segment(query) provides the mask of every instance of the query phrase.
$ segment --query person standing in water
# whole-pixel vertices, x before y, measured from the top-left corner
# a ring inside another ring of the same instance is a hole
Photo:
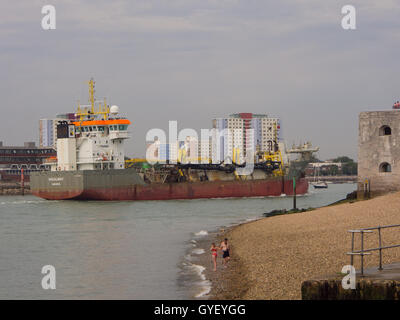
[[[216,262],[217,256],[217,252],[219,248],[215,246],[215,243],[212,243],[210,250],[212,254],[212,259],[214,267],[214,271],[218,270],[217,269],[217,260]]]
[[[220,247],[222,249],[224,262],[224,266],[225,268],[228,266],[226,266],[228,262],[230,259],[230,247],[228,243],[228,239],[226,238],[221,242]]]

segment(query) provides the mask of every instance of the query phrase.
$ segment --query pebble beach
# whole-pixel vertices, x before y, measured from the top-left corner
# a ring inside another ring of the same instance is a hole
[[[346,252],[350,251],[351,242],[351,235],[347,230],[362,228],[396,224],[400,224],[400,193],[393,193],[365,201],[359,201],[329,206],[306,212],[269,217],[242,224],[215,235],[216,242],[225,237],[229,238],[232,251],[230,264],[227,269],[222,268],[222,259],[218,257],[219,266],[217,272],[213,272],[211,268],[207,268],[206,275],[213,285],[209,298],[214,299],[301,299],[301,282],[320,276],[340,273],[344,265],[350,264],[350,259]],[[399,228],[382,230],[383,245],[400,244]],[[400,248],[384,250],[383,263],[386,264],[400,261]],[[378,243],[378,234],[374,232],[366,236],[364,247],[369,248],[376,247]],[[378,252],[374,252],[365,258],[365,266],[370,267],[378,265]],[[355,266],[358,270],[360,266],[359,257],[355,257]],[[356,237],[356,250],[359,246],[360,238]]]

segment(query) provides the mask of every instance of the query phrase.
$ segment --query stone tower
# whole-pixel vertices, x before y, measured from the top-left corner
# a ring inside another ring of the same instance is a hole
[[[359,116],[358,166],[358,197],[362,198],[368,193],[365,191],[370,191],[371,196],[382,194],[392,191],[396,191],[400,190],[400,110],[386,111],[361,112]]]

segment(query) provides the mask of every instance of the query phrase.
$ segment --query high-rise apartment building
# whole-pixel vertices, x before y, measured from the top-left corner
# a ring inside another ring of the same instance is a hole
[[[240,113],[235,113],[226,118],[217,118],[213,120],[213,127],[217,132],[217,138],[213,145],[213,152],[218,160],[235,159],[236,162],[245,162],[247,151],[251,149],[255,152],[260,151],[264,152],[273,151],[275,141],[278,142],[279,140],[280,123],[278,118],[272,118],[264,114]]]
[[[66,120],[75,120],[75,114],[72,113],[62,114],[57,115],[54,119],[39,119],[39,147],[50,147],[56,149],[57,141],[57,125],[59,121]]]
[[[256,156],[257,152],[262,152],[275,151],[275,142],[279,142],[280,123],[278,118],[271,118],[263,114],[242,113],[232,114],[226,118],[219,118],[213,119],[213,130],[210,130],[210,136],[206,139],[200,139],[194,136],[187,136],[184,141],[163,143],[156,140],[148,145],[147,160],[154,162],[167,162],[174,163],[178,162],[187,163],[220,163],[223,161],[228,162],[242,163],[246,161],[247,154]]]
[[[39,146],[42,147],[50,147],[55,148],[56,146],[56,141],[57,137],[56,132],[57,120],[55,119],[40,119],[39,122]]]

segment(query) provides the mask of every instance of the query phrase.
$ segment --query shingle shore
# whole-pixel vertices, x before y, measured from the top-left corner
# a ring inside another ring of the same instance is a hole
[[[349,264],[349,258],[346,254],[350,249],[351,234],[347,230],[382,225],[400,224],[400,193],[395,193],[369,200],[326,207],[307,212],[271,217],[240,225],[226,232],[224,236],[230,238],[232,249],[232,263],[225,272],[219,271],[214,274],[210,272],[210,278],[213,283],[212,298],[219,299],[229,298],[250,299],[301,299],[301,282],[319,276],[340,273],[343,266]],[[400,244],[400,228],[382,230],[383,245]],[[400,248],[383,250],[383,263],[400,262]],[[376,232],[365,236],[364,248],[378,247],[378,236]],[[373,252],[371,256],[365,256],[365,267],[378,265],[378,252]],[[359,257],[355,257],[355,266],[358,270],[360,264]],[[359,246],[359,237],[356,237],[356,246]]]

